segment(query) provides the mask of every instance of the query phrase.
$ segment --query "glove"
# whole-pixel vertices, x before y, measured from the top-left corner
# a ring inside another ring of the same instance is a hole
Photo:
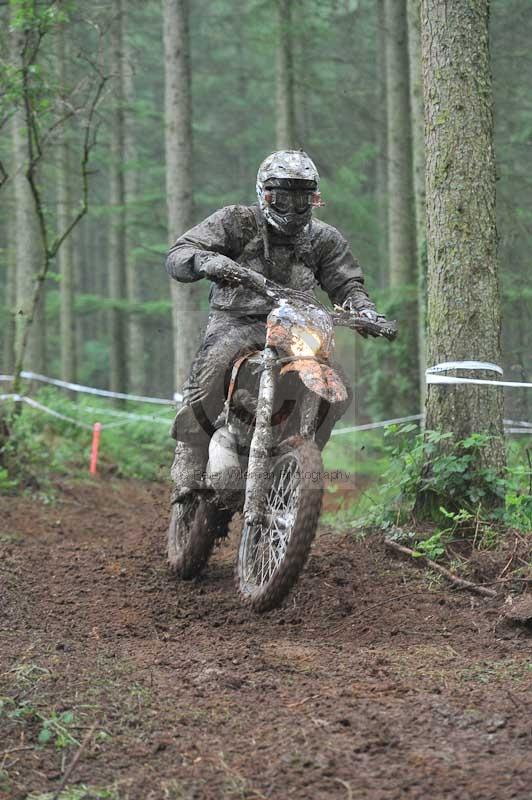
[[[342,308],[350,313],[353,313],[367,318],[372,321],[377,321],[377,313],[373,305],[364,304],[364,299],[356,296],[348,296],[343,303]]]
[[[375,309],[370,308],[366,308],[364,309],[363,309],[358,312],[360,316],[364,317],[373,322],[377,321],[377,314],[375,310]]]
[[[204,256],[200,264],[195,269],[200,276],[205,277],[213,281],[220,281],[224,279],[224,271],[234,263],[230,259],[220,255],[213,255],[211,256]]]

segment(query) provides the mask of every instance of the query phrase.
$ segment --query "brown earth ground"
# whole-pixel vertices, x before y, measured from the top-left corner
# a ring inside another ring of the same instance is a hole
[[[82,751],[61,798],[111,798],[115,800],[146,800],[330,798],[384,800],[399,798],[455,798],[461,800],[532,798],[532,669],[529,632],[500,625],[501,600],[487,600],[452,590],[412,565],[389,557],[376,537],[361,542],[331,529],[322,529],[301,582],[282,609],[258,618],[240,606],[233,585],[234,541],[218,548],[203,579],[178,585],[167,573],[163,556],[168,492],[164,486],[114,480],[64,484],[53,506],[23,498],[0,498],[0,797],[52,799],[83,741]]]

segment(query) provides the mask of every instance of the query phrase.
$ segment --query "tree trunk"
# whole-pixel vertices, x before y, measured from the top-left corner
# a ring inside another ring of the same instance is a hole
[[[126,297],[125,218],[125,197],[123,165],[124,161],[124,102],[122,32],[124,8],[124,0],[118,0],[115,4],[116,18],[111,26],[110,49],[110,66],[114,88],[114,106],[111,123],[110,168],[110,196],[111,218],[109,234],[109,297],[117,303]],[[115,306],[109,313],[110,359],[110,387],[112,391],[126,392],[127,374],[126,328],[123,310]]]
[[[76,382],[76,329],[74,305],[75,297],[75,273],[73,236],[67,236],[60,246],[57,256],[58,269],[60,276],[60,340],[61,362],[61,378],[66,381]],[[64,125],[60,132],[60,140],[57,146],[56,178],[57,186],[57,230],[60,235],[67,227],[70,219],[73,215],[72,206],[69,148],[66,129]],[[66,90],[67,75],[66,58],[66,44],[64,27],[60,26],[57,33],[56,64],[60,98],[64,99],[68,94]]]
[[[403,384],[409,387],[403,395],[408,394],[412,409],[420,409],[419,388],[418,336],[417,309],[415,218],[412,161],[412,139],[409,88],[409,68],[407,34],[406,0],[385,0],[387,118],[388,166],[388,244],[390,279],[389,283],[393,302],[393,314],[399,306],[401,322],[401,346],[393,356],[396,374],[400,374]]]
[[[235,35],[234,39],[238,98],[245,108],[248,104],[248,82],[249,78],[246,61],[246,55],[251,43],[247,40],[246,23],[247,0],[238,0],[232,4],[234,11],[233,23]],[[253,187],[253,183],[250,179],[250,165],[252,161],[249,150],[247,137],[238,149],[238,187],[244,198],[247,194],[250,186]],[[242,125],[242,120],[238,118],[238,126]]]
[[[424,151],[424,115],[421,55],[421,0],[407,0],[408,36],[411,117],[413,160],[413,178],[415,205],[417,263],[417,277],[418,351],[421,406],[424,406],[426,391],[425,371],[426,366],[426,290],[427,255],[426,228],[425,156]]]
[[[376,112],[377,120],[376,143],[377,148],[376,167],[376,194],[379,231],[378,251],[379,255],[379,285],[382,290],[389,284],[389,257],[387,243],[388,223],[387,194],[388,190],[387,181],[388,176],[387,161],[387,113],[386,104],[387,100],[386,81],[386,37],[385,28],[386,22],[384,0],[377,0],[377,70],[378,102]]]
[[[164,22],[165,86],[165,138],[168,235],[170,243],[190,227],[192,219],[193,203],[192,178],[192,109],[188,21],[189,9],[187,0],[163,0]],[[199,345],[200,333],[198,322],[199,314],[198,286],[191,284],[180,284],[171,280],[173,307],[174,349],[174,374],[176,391],[180,391],[188,375],[190,365]]]
[[[6,193],[4,208],[7,212],[6,239],[6,269],[5,304],[7,317],[3,337],[3,370],[11,375],[15,365],[15,335],[16,317],[15,313],[16,303],[16,227],[13,223],[15,212],[14,191],[7,186],[2,189]]]
[[[126,11],[123,27],[123,72],[125,105],[124,110],[125,198],[127,295],[130,302],[137,303],[143,301],[141,268],[134,251],[137,240],[136,233],[138,229],[135,208],[138,192],[138,184],[136,164],[138,157],[134,108],[135,96],[133,56],[127,35],[128,24],[128,15]],[[146,347],[144,323],[142,314],[130,311],[128,319],[128,386],[132,393],[141,394],[147,391],[146,382]]]
[[[386,20],[386,66],[388,134],[388,214],[389,230],[388,241],[390,260],[390,287],[401,288],[414,284],[415,270],[415,216],[413,198],[412,155],[409,94],[409,73],[406,14],[406,0],[385,0]]]
[[[425,144],[427,179],[428,296],[428,360],[431,365],[447,361],[476,360],[500,364],[500,312],[495,204],[495,164],[493,144],[492,90],[489,60],[488,19],[488,0],[422,0],[422,37],[425,113]],[[481,455],[481,465],[501,472],[505,463],[502,417],[503,409],[502,389],[486,386],[428,385],[426,429],[452,432],[452,439],[441,444],[448,448],[473,433],[488,434],[492,439]],[[475,372],[473,377],[494,379],[494,372]]]
[[[24,330],[29,319],[33,316],[23,363],[24,369],[36,372],[45,372],[45,340],[44,291],[42,291],[37,308],[31,309],[36,283],[45,263],[43,243],[34,199],[27,175],[29,167],[29,135],[24,109],[20,106],[14,114],[12,121],[14,190],[15,198],[16,258],[16,326],[15,351],[19,357],[23,344]],[[11,35],[13,48],[13,62],[20,70],[27,66],[24,61],[25,45],[24,32],[14,24]],[[17,15],[17,8],[13,5],[12,14]]]
[[[293,56],[292,15],[291,0],[277,0],[278,20],[278,36],[276,74],[276,146],[278,150],[295,148],[297,139],[295,117],[294,71]]]

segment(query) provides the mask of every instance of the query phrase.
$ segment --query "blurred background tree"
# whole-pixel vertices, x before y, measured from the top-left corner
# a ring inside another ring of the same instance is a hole
[[[141,4],[112,0],[49,2],[11,0],[0,5],[3,95],[1,113],[0,159],[9,177],[0,190],[0,283],[3,371],[12,370],[16,320],[38,271],[32,253],[40,246],[25,198],[22,105],[13,86],[21,72],[21,27],[13,23],[14,15],[63,12],[51,18],[27,78],[40,105],[35,115],[41,123],[60,108],[77,108],[46,141],[37,173],[47,220],[52,230],[60,229],[67,205],[78,208],[80,187],[75,174],[83,132],[83,115],[71,98],[91,77],[103,39],[107,88],[97,109],[98,135],[91,157],[88,213],[50,262],[41,323],[24,365],[55,376],[68,375],[95,386],[170,396],[182,378],[177,366],[188,360],[207,317],[208,282],[195,283],[193,305],[179,310],[172,323],[173,303],[163,261],[169,243],[187,226],[227,203],[254,203],[255,173],[261,160],[289,135],[314,158],[322,176],[322,193],[327,206],[319,214],[346,234],[365,270],[368,288],[382,309],[400,320],[404,336],[392,349],[383,342],[356,340],[344,331],[338,335],[338,357],[359,388],[351,416],[362,420],[419,411],[423,336],[416,333],[418,316],[423,330],[425,248],[422,230],[422,184],[419,180],[419,56],[416,47],[417,0],[296,0],[264,4],[261,0],[148,0]],[[532,290],[528,285],[532,216],[529,200],[532,188],[532,102],[526,77],[532,68],[532,17],[528,0],[507,0],[492,7],[491,49],[495,96],[495,139],[498,168],[498,205],[503,307],[503,366],[508,379],[530,380]],[[189,144],[176,135],[173,148],[165,121],[165,72],[170,70],[170,57],[164,45],[165,13],[187,12],[190,77]],[[507,393],[507,415],[530,419],[530,391]],[[189,210],[169,208],[172,188]],[[186,173],[171,163],[184,145]],[[408,255],[396,241],[406,235]],[[405,188],[396,183],[401,169]]]

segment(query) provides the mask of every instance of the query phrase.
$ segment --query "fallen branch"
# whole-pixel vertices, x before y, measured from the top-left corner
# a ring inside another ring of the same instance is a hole
[[[431,569],[445,576],[451,582],[455,585],[486,597],[493,597],[497,596],[497,591],[480,586],[457,576],[452,573],[447,569],[424,555],[420,555],[414,550],[405,546],[389,540],[385,540],[385,547],[396,552],[412,557],[423,563]]]
[[[86,748],[98,724],[95,722],[90,729],[82,741],[73,759],[67,768],[57,789],[53,796],[52,800],[57,800],[62,792],[74,771],[80,759],[83,752]]]
[[[512,553],[508,561],[503,569],[498,576],[498,580],[502,579],[512,564],[517,550],[518,544],[518,539],[516,535],[514,542],[514,545]]]
[[[5,756],[12,753],[16,752],[33,750],[35,746],[17,746],[19,747],[15,747],[4,750],[0,752],[0,756],[4,757]]]

